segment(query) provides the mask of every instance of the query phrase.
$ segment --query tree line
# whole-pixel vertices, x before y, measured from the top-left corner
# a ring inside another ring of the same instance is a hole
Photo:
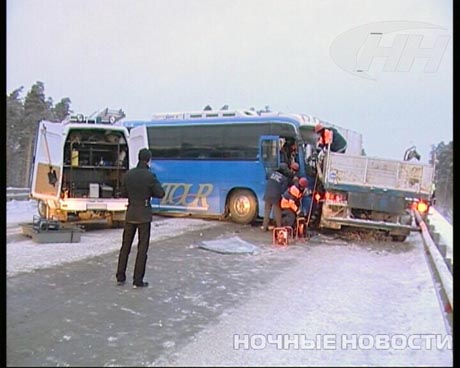
[[[43,82],[37,81],[26,94],[25,98],[20,97],[25,88],[21,87],[11,92],[7,97],[7,186],[20,187],[29,187],[35,140],[38,124],[42,120],[60,122],[73,112],[70,108],[71,100],[67,97],[62,98],[58,103],[54,104],[52,98],[45,95],[45,87]],[[445,207],[452,208],[453,177],[453,142],[446,143],[442,142],[432,146],[432,153],[430,163],[435,163],[435,175],[436,195],[438,203]]]
[[[431,156],[430,163],[435,165],[435,177],[436,199],[437,205],[451,211],[453,210],[453,141],[446,144],[442,142],[437,145],[432,145]]]

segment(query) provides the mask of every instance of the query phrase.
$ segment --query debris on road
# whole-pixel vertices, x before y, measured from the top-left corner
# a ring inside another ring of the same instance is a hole
[[[204,249],[212,251],[219,253],[228,254],[242,254],[246,253],[253,254],[257,254],[260,252],[260,248],[252,244],[247,242],[236,236],[236,237],[227,238],[214,240],[210,241],[204,241],[197,247]]]

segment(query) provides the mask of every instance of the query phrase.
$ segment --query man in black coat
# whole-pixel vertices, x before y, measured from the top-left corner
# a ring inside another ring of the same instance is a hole
[[[148,282],[143,282],[147,258],[147,252],[149,247],[151,223],[152,218],[151,197],[158,198],[163,198],[165,194],[161,184],[154,173],[150,172],[149,163],[151,158],[151,154],[149,150],[145,148],[139,151],[138,156],[139,161],[136,167],[128,171],[124,177],[121,189],[122,196],[128,198],[128,203],[122,240],[122,244],[119,255],[116,277],[119,285],[124,284],[126,280],[126,270],[129,254],[131,250],[132,244],[136,231],[138,231],[138,248],[134,271],[133,282],[133,287],[144,287],[148,286]]]

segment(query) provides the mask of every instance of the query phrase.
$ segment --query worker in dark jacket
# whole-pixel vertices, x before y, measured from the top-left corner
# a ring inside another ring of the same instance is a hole
[[[321,149],[325,147],[330,143],[330,149],[332,152],[345,153],[347,146],[347,142],[345,138],[341,135],[337,129],[333,127],[329,127],[325,128],[322,124],[318,123],[315,127],[315,131],[318,135],[318,147]]]
[[[271,211],[273,210],[277,227],[281,227],[281,214],[280,201],[282,193],[287,189],[288,185],[288,179],[286,175],[290,169],[286,163],[281,163],[278,169],[272,172],[266,183],[264,198],[265,203],[263,224],[261,229],[268,232],[268,226],[270,218]]]
[[[125,224],[122,239],[122,244],[119,255],[116,277],[119,285],[124,284],[126,280],[126,270],[128,259],[136,232],[138,230],[138,248],[134,271],[133,282],[133,287],[144,287],[148,286],[148,282],[144,282],[144,277],[150,238],[150,233],[152,216],[151,197],[158,198],[163,198],[165,193],[155,174],[150,171],[149,164],[151,158],[151,154],[149,150],[145,148],[139,151],[138,156],[138,163],[136,167],[128,171],[123,179],[121,191],[122,196],[128,198],[128,205],[125,220]]]

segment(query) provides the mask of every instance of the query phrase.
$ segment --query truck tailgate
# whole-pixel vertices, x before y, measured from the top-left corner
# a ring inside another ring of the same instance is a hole
[[[348,186],[361,186],[416,193],[430,194],[434,170],[432,166],[424,164],[413,163],[402,161],[344,154],[330,152],[326,155],[325,164],[324,181],[327,187],[331,185],[336,187],[341,185]]]

